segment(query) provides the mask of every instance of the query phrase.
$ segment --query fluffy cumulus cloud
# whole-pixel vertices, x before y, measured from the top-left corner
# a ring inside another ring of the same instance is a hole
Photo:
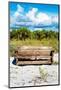
[[[56,16],[51,16],[45,13],[38,10],[38,8],[33,8],[29,9],[26,13],[23,7],[21,7],[18,3],[17,8],[17,10],[12,14],[14,15],[10,15],[10,27],[16,27],[25,26],[30,27],[39,28],[47,26],[53,26],[55,24],[56,25],[57,24],[58,26],[58,16],[54,15]],[[25,12],[25,13],[24,14],[24,12]]]
[[[52,21],[55,23],[58,23],[58,16],[54,16],[56,17],[52,17]]]
[[[16,17],[20,15],[20,12],[21,14],[24,10],[18,3],[17,8],[17,10],[14,14],[14,18],[16,15]]]
[[[12,14],[14,15],[10,15],[10,25],[11,27],[15,26],[16,22],[20,21],[18,20],[22,18],[23,18],[24,14],[23,16],[23,11],[24,11],[23,7],[21,7],[18,3],[17,8],[17,10]]]
[[[31,20],[33,23],[38,24],[46,24],[44,25],[48,24],[51,24],[51,18],[46,14],[42,12],[38,12],[37,14],[38,9],[36,8],[31,8],[33,9],[29,11],[26,15],[30,21]]]

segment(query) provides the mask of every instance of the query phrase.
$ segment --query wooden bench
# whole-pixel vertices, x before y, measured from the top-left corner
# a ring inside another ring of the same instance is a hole
[[[42,47],[38,46],[40,47],[34,46],[21,46],[23,47],[19,47],[15,52],[16,65],[33,65],[46,64],[52,64],[53,60],[53,52],[54,52],[52,48],[50,47]]]

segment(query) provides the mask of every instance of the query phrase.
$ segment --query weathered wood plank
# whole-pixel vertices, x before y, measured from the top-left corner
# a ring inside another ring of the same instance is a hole
[[[45,60],[43,59],[47,60],[45,59],[51,59],[51,56],[29,56],[31,57],[27,56],[18,56],[15,58],[22,60],[26,60],[24,61],[29,60],[38,60],[40,59]]]
[[[18,52],[18,55],[23,56],[31,56],[32,55],[37,56],[41,55],[42,57],[42,55],[47,56],[45,55],[50,55],[51,51],[39,50],[40,51],[36,50],[30,50],[26,51],[28,50],[25,50]]]
[[[26,47],[22,47],[18,48],[15,52],[15,56],[17,63],[16,61],[17,65],[26,65],[24,64],[28,65],[35,64],[33,65],[38,64],[36,65],[41,64],[52,64],[53,59],[52,61],[53,57],[52,59],[53,56],[53,49],[50,47],[39,47],[35,46],[37,47],[32,46],[28,46]]]
[[[49,60],[45,61],[19,61],[18,60],[17,65],[31,65],[34,64],[32,65],[41,64],[51,64],[51,61],[47,61]]]

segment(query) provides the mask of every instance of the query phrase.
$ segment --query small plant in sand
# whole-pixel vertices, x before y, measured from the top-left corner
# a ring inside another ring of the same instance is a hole
[[[55,65],[59,64],[59,62],[57,61],[53,61],[54,66]]]
[[[40,75],[42,80],[47,81],[48,73],[45,67],[44,66],[40,66],[42,67],[39,67]]]

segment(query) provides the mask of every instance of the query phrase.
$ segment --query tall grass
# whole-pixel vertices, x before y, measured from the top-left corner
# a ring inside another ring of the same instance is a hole
[[[29,46],[50,46],[55,50],[53,51],[58,52],[58,40],[56,39],[45,39],[45,38],[41,40],[31,39],[22,40],[18,40],[14,39],[10,40],[10,54],[14,53],[13,52],[17,47],[25,45],[27,46],[31,45]]]

